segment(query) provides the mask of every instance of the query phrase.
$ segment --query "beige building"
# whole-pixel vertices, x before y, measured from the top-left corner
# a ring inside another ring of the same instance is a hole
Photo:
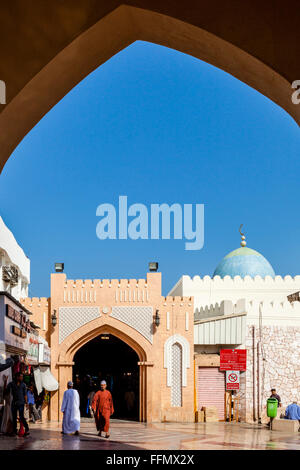
[[[117,394],[122,386],[125,393],[123,377],[134,375],[136,379],[135,384],[124,384],[137,387],[138,417],[140,421],[154,422],[161,421],[194,421],[194,353],[193,346],[194,324],[194,314],[193,299],[189,297],[162,297],[161,292],[161,274],[157,272],[149,272],[146,279],[96,280],[69,280],[64,273],[51,274],[51,298],[25,298],[22,303],[33,311],[33,319],[39,326],[44,325],[41,332],[49,343],[51,348],[51,371],[59,383],[59,391],[52,393],[49,418],[53,420],[59,419],[62,397],[68,381],[74,377],[73,368],[92,375],[100,371],[103,377],[112,379]],[[78,360],[78,353],[90,344],[92,349]],[[136,364],[132,364],[130,352],[125,350],[124,343],[136,356]],[[128,364],[122,360],[124,356],[128,357]],[[93,358],[99,354],[97,361]],[[111,341],[114,346],[109,348]]]
[[[51,274],[51,298],[26,298],[21,300],[24,306],[33,313],[33,321],[41,327],[40,333],[51,346],[51,371],[59,384],[59,390],[52,393],[49,414],[51,420],[59,420],[62,397],[68,380],[79,380],[88,375],[95,381],[105,378],[116,400],[116,417],[128,417],[124,398],[127,392],[135,397],[136,411],[130,417],[145,422],[162,422],[166,421],[193,422],[198,411],[205,407],[216,406],[219,420],[225,420],[225,372],[220,369],[220,350],[225,349],[247,349],[247,370],[240,373],[240,390],[234,394],[239,398],[239,418],[245,421],[266,421],[266,401],[273,387],[277,388],[284,408],[299,395],[300,386],[300,302],[290,295],[300,290],[300,276],[277,277],[269,262],[255,250],[246,248],[243,236],[242,247],[230,253],[220,262],[212,277],[182,276],[166,298],[161,294],[161,273],[149,271],[145,279],[121,279],[71,280],[63,273]],[[82,402],[86,403],[86,396],[82,395]],[[84,416],[85,404],[82,410]]]

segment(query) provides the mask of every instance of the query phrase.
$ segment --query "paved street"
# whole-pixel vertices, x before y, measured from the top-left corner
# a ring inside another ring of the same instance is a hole
[[[253,426],[248,424],[212,423],[183,424],[169,423],[146,424],[116,420],[112,420],[111,429],[111,436],[109,440],[98,437],[92,420],[86,419],[82,421],[80,436],[62,436],[61,431],[61,425],[58,423],[30,424],[31,435],[26,438],[0,436],[0,450],[124,450],[139,450],[143,449],[156,450],[222,450],[226,449],[235,450],[244,450],[248,449],[259,450],[300,450],[300,434],[288,434],[269,430],[264,427]]]

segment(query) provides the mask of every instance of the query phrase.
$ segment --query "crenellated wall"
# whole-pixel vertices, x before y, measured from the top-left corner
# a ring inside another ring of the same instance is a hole
[[[195,321],[224,315],[230,315],[234,314],[243,313],[246,311],[246,299],[239,299],[235,305],[231,300],[224,300],[219,303],[218,302],[214,304],[208,305],[204,307],[200,307],[195,313],[194,318]]]
[[[153,277],[151,273],[148,272],[147,279],[99,279],[91,280],[87,279],[71,280],[65,278],[61,284],[63,288],[63,303],[70,304],[96,304],[103,296],[104,291],[106,298],[117,303],[148,303],[153,301],[153,296],[156,292],[156,286],[153,282]]]
[[[50,310],[51,302],[50,298],[43,297],[39,298],[37,297],[31,298],[28,297],[20,299],[20,303],[29,310],[33,314],[30,318],[36,325],[40,327],[39,332],[40,336],[42,336],[49,344],[50,340],[50,336],[51,320]]]
[[[230,300],[225,300],[210,306],[200,307],[195,314],[195,321],[215,317],[243,313],[247,312],[247,324],[258,324],[261,311],[261,319],[263,324],[283,326],[300,326],[300,302],[296,301],[291,303],[287,300],[282,302],[278,301],[265,301],[240,299],[235,303]]]
[[[246,299],[247,301],[272,302],[283,302],[287,301],[287,296],[290,294],[300,290],[300,276],[298,275],[293,278],[288,275],[284,277],[278,276],[274,278],[268,276],[264,278],[257,276],[253,278],[249,276],[243,278],[236,276],[233,278],[226,276],[223,278],[216,276],[212,278],[208,275],[201,278],[198,276],[191,277],[184,274],[170,292],[170,295],[194,296],[195,314],[198,315],[208,306],[219,304],[225,300],[229,300],[235,303],[240,299]]]

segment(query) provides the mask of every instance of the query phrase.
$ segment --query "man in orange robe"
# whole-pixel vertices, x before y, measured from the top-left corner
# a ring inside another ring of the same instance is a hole
[[[106,388],[107,386],[106,381],[102,380],[100,386],[102,389],[95,393],[92,404],[92,408],[94,412],[96,425],[98,432],[99,430],[98,434],[100,437],[103,430],[106,434],[105,437],[109,439],[109,427],[110,417],[114,412],[113,402],[111,394]]]

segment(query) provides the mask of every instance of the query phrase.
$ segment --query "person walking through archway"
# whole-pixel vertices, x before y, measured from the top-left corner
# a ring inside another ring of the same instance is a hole
[[[129,417],[132,417],[134,411],[135,401],[135,394],[131,386],[128,386],[127,390],[125,393],[124,397],[126,404],[127,410]]]
[[[97,392],[95,394],[92,404],[92,408],[95,414],[96,427],[98,431],[98,435],[101,436],[102,431],[105,432],[105,438],[109,438],[110,434],[109,433],[110,417],[114,412],[113,402],[111,393],[106,389],[107,385],[105,380],[102,380],[100,385],[101,389]]]

